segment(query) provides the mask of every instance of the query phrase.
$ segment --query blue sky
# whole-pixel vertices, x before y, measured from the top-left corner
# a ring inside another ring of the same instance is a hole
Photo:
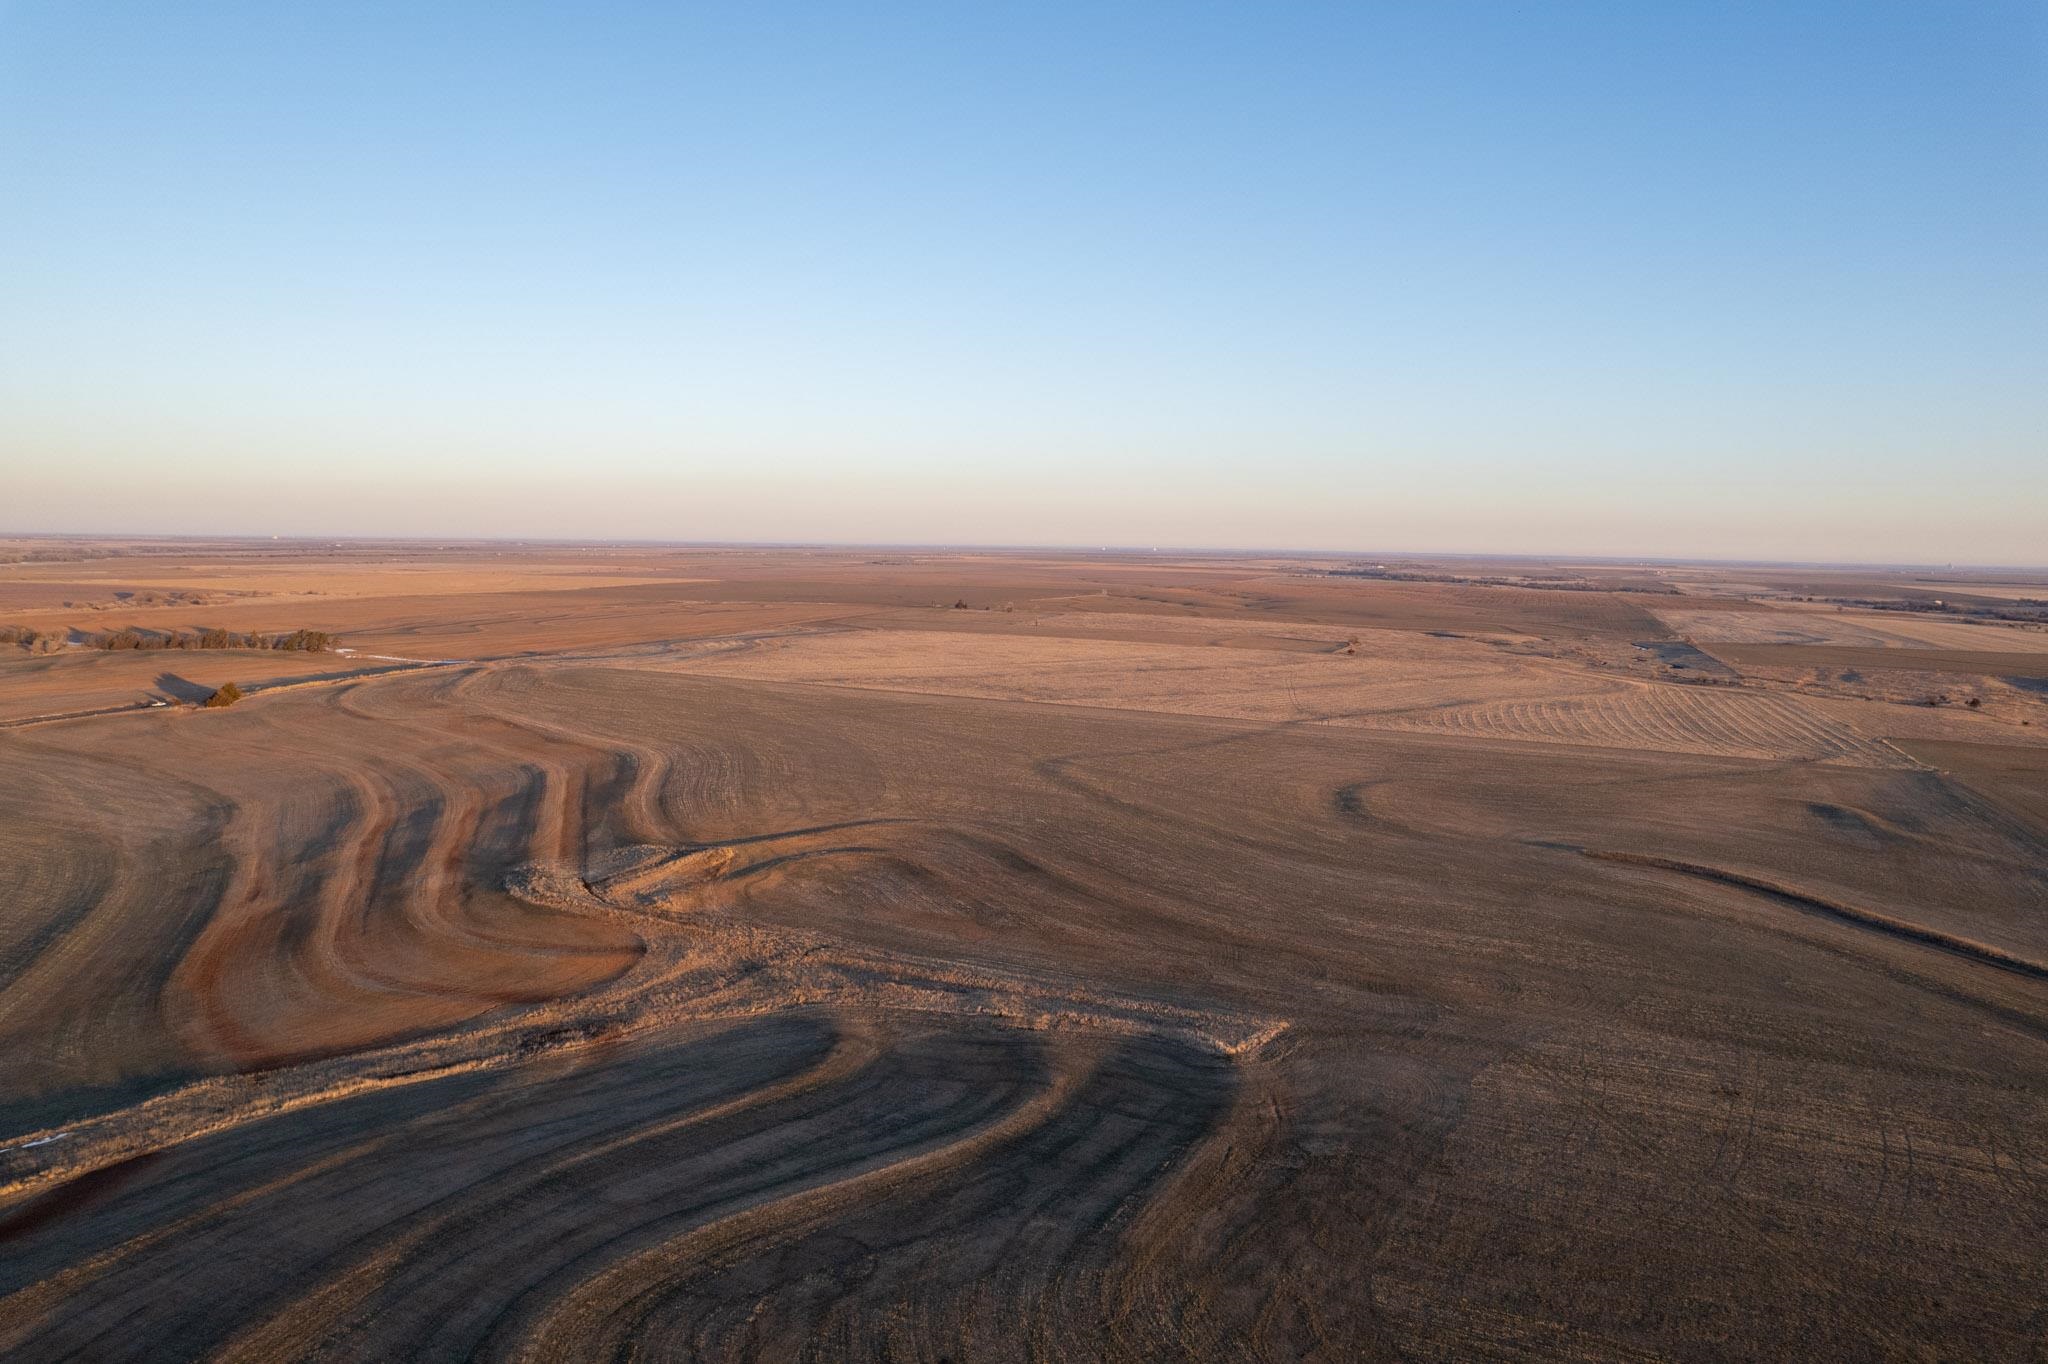
[[[1177,4],[891,6],[0,4],[0,529],[1317,547],[2040,563],[2048,560],[2048,10],[2037,4]]]

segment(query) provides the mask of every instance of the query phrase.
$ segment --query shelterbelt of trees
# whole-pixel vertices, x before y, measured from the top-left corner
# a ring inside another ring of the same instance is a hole
[[[192,631],[156,631],[125,627],[117,630],[97,632],[81,639],[84,646],[108,650],[148,650],[175,649],[194,650],[237,649],[321,652],[334,648],[335,637],[326,632],[302,629],[280,634],[242,633],[215,628]],[[25,627],[0,627],[0,643],[12,643],[32,652],[50,652],[66,646],[71,637],[67,631],[39,631]]]

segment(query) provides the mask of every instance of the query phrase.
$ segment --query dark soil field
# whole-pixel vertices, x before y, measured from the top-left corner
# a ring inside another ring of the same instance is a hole
[[[2040,652],[1973,651],[1934,649],[1891,649],[1767,644],[1763,645],[1719,645],[1713,651],[1738,666],[1809,668],[1901,669],[1915,671],[2004,676],[2037,679],[2048,678],[2048,649]]]
[[[1797,677],[1687,677],[1688,634],[1632,569],[1609,591],[1334,577],[1325,560],[606,548],[166,546],[114,557],[7,565],[0,625],[332,630],[345,654],[0,654],[0,1151],[0,1353],[13,1360],[2042,1360],[2048,1316],[2048,696],[1967,672],[1943,680],[1976,707]],[[1701,616],[1810,622],[1768,583],[1689,570],[1683,585]],[[206,710],[159,681],[201,667],[248,697]]]

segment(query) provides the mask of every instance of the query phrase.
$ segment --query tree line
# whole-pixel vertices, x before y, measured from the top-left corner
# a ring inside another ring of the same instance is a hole
[[[40,631],[26,626],[0,626],[0,644],[14,644],[33,653],[44,653],[53,652],[63,647],[68,637],[68,631]]]
[[[324,652],[333,647],[333,636],[325,632],[302,629],[280,634],[239,633],[217,628],[195,631],[150,632],[137,630],[131,627],[97,634],[90,639],[91,646],[107,650],[145,649],[237,649]]]
[[[93,634],[84,639],[85,646],[111,651],[134,650],[214,650],[231,649],[324,652],[334,648],[335,638],[328,632],[300,629],[285,633],[236,632],[218,628],[189,631],[153,631],[127,627]],[[64,646],[70,636],[68,631],[40,631],[24,626],[0,626],[0,643],[12,643],[34,652],[50,652]]]

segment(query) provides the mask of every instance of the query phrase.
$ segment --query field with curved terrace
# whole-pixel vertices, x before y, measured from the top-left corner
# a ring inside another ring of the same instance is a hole
[[[1793,570],[1571,566],[1438,563],[1429,582],[1352,577],[1319,558],[62,541],[0,568],[0,625],[332,631],[334,655],[0,653],[0,1351],[9,1358],[1054,1360],[2036,1358],[2048,1321],[2048,694],[1943,656],[1933,677],[1721,658],[1731,639],[1803,646],[1816,589],[1860,600],[1932,586]],[[1900,653],[1984,627],[1896,630]],[[194,693],[233,679],[247,699],[205,711]],[[1939,589],[2020,601],[2028,581]]]

